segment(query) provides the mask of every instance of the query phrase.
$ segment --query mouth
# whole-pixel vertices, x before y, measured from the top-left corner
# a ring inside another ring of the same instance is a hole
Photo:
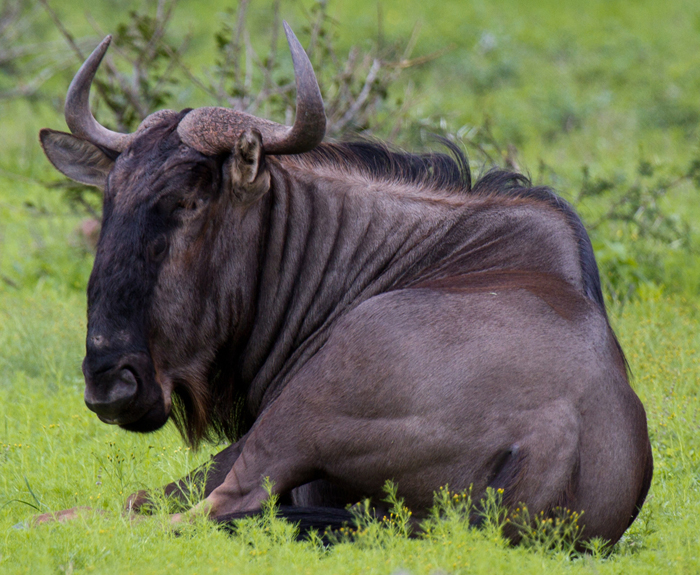
[[[153,431],[164,425],[169,417],[170,413],[170,405],[166,405],[166,402],[160,399],[155,402],[143,412],[136,414],[127,413],[120,416],[110,417],[100,414],[96,414],[99,420],[106,424],[119,426],[125,429],[137,431]]]
[[[158,401],[143,415],[134,421],[126,422],[107,422],[105,423],[116,424],[123,429],[134,432],[147,433],[155,431],[163,427],[168,420],[170,415],[170,410],[166,408],[164,401]]]
[[[106,366],[101,369],[91,369],[87,356],[84,365],[86,380],[85,401],[89,409],[93,411],[103,423],[117,426],[131,431],[148,432],[157,430],[167,422],[171,409],[171,386],[164,386],[156,379],[150,356],[145,353],[136,353],[119,357],[114,361],[105,361]]]
[[[117,419],[112,419],[102,416],[98,414],[97,416],[100,421],[107,424],[112,425],[119,425],[120,421]]]
[[[169,418],[172,408],[172,396],[173,384],[170,378],[169,378],[156,368],[153,388],[159,390],[158,396],[155,402],[151,404],[146,413],[131,421],[105,421],[105,423],[118,425],[125,430],[145,433],[154,431],[165,425]]]

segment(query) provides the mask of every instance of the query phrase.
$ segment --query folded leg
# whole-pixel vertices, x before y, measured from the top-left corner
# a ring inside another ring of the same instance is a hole
[[[212,457],[208,462],[195,469],[184,477],[165,486],[162,491],[166,497],[173,498],[185,504],[192,503],[194,498],[206,497],[223,482],[241,453],[246,437],[244,437]],[[125,511],[139,513],[152,504],[152,495],[143,489],[128,496],[125,506]]]

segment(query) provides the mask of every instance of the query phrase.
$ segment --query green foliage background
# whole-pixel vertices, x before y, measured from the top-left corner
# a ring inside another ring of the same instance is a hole
[[[76,66],[45,13],[38,9],[21,37],[25,42],[54,41],[52,50],[64,67],[42,87],[39,97],[0,99],[0,559],[0,572],[228,572],[391,573],[404,569],[412,573],[577,572],[700,572],[700,427],[698,405],[700,262],[697,255],[699,206],[696,163],[700,155],[700,4],[690,1],[510,1],[506,0],[423,2],[416,0],[335,0],[330,6],[340,49],[381,37],[382,42],[403,41],[420,21],[415,57],[450,47],[450,51],[426,65],[410,69],[387,99],[386,115],[410,100],[410,113],[397,141],[413,149],[421,148],[425,131],[461,135],[477,172],[492,160],[514,162],[537,183],[552,185],[578,209],[590,227],[611,306],[612,319],[631,364],[635,387],[647,408],[656,464],[654,484],[641,516],[610,555],[571,556],[541,549],[509,548],[492,530],[474,531],[454,518],[428,540],[368,535],[365,541],[325,549],[311,543],[293,543],[290,528],[275,521],[250,522],[233,538],[202,522],[176,537],[164,525],[162,515],[134,525],[118,515],[125,495],[139,488],[156,487],[184,474],[209,454],[188,452],[171,426],[149,436],[132,435],[103,425],[83,407],[81,365],[85,327],[85,287],[93,258],[75,230],[84,216],[43,182],[60,180],[42,155],[36,136],[40,127],[66,128],[57,111]],[[213,65],[214,35],[229,1],[180,0],[170,32],[176,38],[192,33],[186,63],[198,74]],[[128,19],[129,8],[142,8],[142,2],[72,0],[51,5],[77,37],[96,35],[85,14],[105,33]],[[107,514],[86,513],[75,523],[20,530],[12,527],[38,513],[77,505],[106,510]],[[201,91],[184,83],[173,87],[171,108],[212,104]],[[271,18],[271,3],[260,0],[249,5],[249,23],[262,42]],[[303,29],[310,2],[282,3],[282,15],[296,31]],[[1,69],[0,90],[12,89],[13,75]],[[619,212],[629,218],[614,217],[616,203],[629,195]]]

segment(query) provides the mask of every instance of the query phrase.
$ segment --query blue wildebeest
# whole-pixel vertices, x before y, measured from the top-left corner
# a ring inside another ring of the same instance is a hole
[[[188,443],[225,439],[233,444],[216,456],[205,481],[205,500],[193,509],[218,520],[256,511],[267,495],[261,481],[268,476],[288,509],[318,507],[341,509],[365,496],[379,503],[386,479],[394,480],[407,505],[419,516],[432,504],[434,492],[443,484],[481,497],[489,487],[501,489],[507,507],[526,504],[531,514],[550,514],[558,506],[583,513],[584,536],[618,540],[640,509],[651,482],[652,459],[644,409],[628,382],[624,356],[609,325],[590,241],[576,213],[549,189],[531,186],[522,175],[493,170],[474,185],[462,155],[400,153],[377,143],[322,143],[325,127],[323,103],[309,60],[291,31],[286,28],[297,79],[297,116],[291,128],[225,108],[156,112],[131,135],[109,131],[94,120],[88,105],[89,88],[110,40],[106,38],[81,67],[67,92],[66,120],[72,134],[42,129],[41,140],[46,156],[66,176],[104,189],[103,223],[88,289],[88,331],[84,364],[85,403],[104,422],[142,433],[161,428],[171,416]],[[182,496],[183,481],[166,486],[166,493]],[[148,498],[140,492],[129,500],[135,510]]]

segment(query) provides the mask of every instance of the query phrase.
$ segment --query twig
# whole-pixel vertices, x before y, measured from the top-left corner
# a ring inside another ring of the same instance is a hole
[[[410,58],[410,56],[414,49],[418,39],[418,36],[422,27],[422,24],[419,20],[414,26],[410,37],[403,54],[402,60],[406,60]]]
[[[338,122],[332,127],[336,131],[340,131],[351,121],[361,108],[369,96],[374,82],[381,68],[381,62],[375,58],[369,71],[362,89],[360,93],[355,101],[346,112],[339,122]]]
[[[171,48],[166,44],[162,44],[170,60],[166,69],[158,79],[154,87],[154,91],[160,88],[170,77],[174,68],[177,67],[183,67],[181,61],[181,57],[188,47],[191,39],[191,34],[188,34],[185,38],[176,52],[173,52]]]
[[[412,82],[409,82],[404,93],[403,103],[399,112],[394,116],[396,117],[393,128],[391,129],[389,139],[390,142],[394,140],[403,126],[403,121],[406,114],[413,104],[411,97],[413,86]]]
[[[129,102],[141,119],[145,118],[151,111],[143,107],[139,93],[117,68],[114,64],[111,55],[107,54],[104,59],[102,65],[106,70],[111,80],[115,81]],[[123,114],[119,114],[111,102],[106,91],[99,81],[95,83],[100,94],[107,104],[123,123]],[[112,44],[113,50],[136,68],[137,77],[139,73],[137,62],[129,57],[118,45]],[[90,14],[86,14],[86,18],[96,32],[102,36],[106,35],[99,25]]]
[[[234,90],[240,91],[240,45],[241,37],[245,28],[246,13],[249,0],[240,0],[237,13],[237,24],[234,37],[232,38],[226,53],[226,58],[224,64],[224,71],[233,65]],[[224,93],[224,83],[226,74],[222,74],[222,76],[219,87],[220,92]]]
[[[53,67],[47,66],[27,82],[9,91],[0,93],[0,99],[6,99],[31,96],[36,93],[41,86],[58,72],[68,67],[69,63],[65,63],[62,65],[57,65]]]
[[[244,41],[246,49],[244,88],[244,96],[242,97],[244,110],[249,109],[250,98],[250,94],[252,90],[253,68],[253,61],[257,59],[257,57],[252,46],[247,28],[244,32]],[[262,67],[260,63],[258,67]]]
[[[78,58],[81,62],[85,60],[83,53],[75,41],[73,36],[63,25],[60,19],[54,10],[50,6],[47,0],[39,0],[40,2],[46,9],[54,23],[73,50]]]
[[[108,55],[104,64],[111,76],[115,79],[122,89],[132,105],[142,116],[144,115],[139,102],[138,96],[128,84],[112,63]],[[39,0],[46,9],[59,30],[71,47],[81,62],[85,60],[83,53],[80,49],[71,33],[64,27],[60,19],[50,6],[47,0]],[[104,87],[98,82],[96,82],[96,88],[105,101],[109,102],[110,100]]]
[[[319,0],[316,6],[318,6],[318,13],[315,21],[311,29],[310,39],[307,51],[309,58],[312,58],[315,54],[320,31],[326,16],[327,0]]]
[[[93,218],[97,220],[101,220],[101,215],[86,201],[82,195],[78,195],[74,200],[81,205]]]
[[[178,0],[158,0],[155,19],[156,26],[150,39],[145,49],[139,58],[139,64],[145,60],[148,61],[153,59],[155,50],[165,34],[165,31],[171,19],[174,9],[177,4]],[[167,7],[164,15],[163,12],[167,1]]]
[[[47,52],[55,52],[57,42],[48,42],[46,43],[29,44],[25,45],[11,47],[0,51],[0,64],[2,64],[21,58],[28,56],[33,56],[46,53]]]
[[[21,12],[20,7],[20,3],[18,2],[13,3],[8,1],[3,4],[2,14],[0,14],[0,36],[4,33],[5,29],[15,24],[16,21]]]
[[[5,275],[0,275],[0,279],[5,283],[11,287],[15,289],[19,289],[19,285]],[[10,502],[6,503],[3,507],[13,501],[20,501],[23,503],[27,503],[20,500],[11,500]],[[30,505],[32,504],[27,504]]]
[[[424,56],[412,59],[407,59],[403,58],[396,62],[384,62],[384,66],[401,69],[405,69],[430,62],[455,49],[456,45],[452,44],[449,46]]]
[[[169,57],[173,58],[180,69],[185,73],[189,80],[204,92],[213,98],[217,98],[218,94],[212,90],[199,80],[184,63],[176,52],[174,52],[169,46],[165,45],[164,48]]]
[[[272,72],[276,63],[277,47],[280,25],[280,4],[281,0],[275,0],[273,11],[273,22],[270,45],[270,49],[264,71],[263,91],[269,89],[272,84]]]
[[[377,1],[377,45],[379,50],[382,50],[384,45],[384,22],[383,11],[381,2]]]

